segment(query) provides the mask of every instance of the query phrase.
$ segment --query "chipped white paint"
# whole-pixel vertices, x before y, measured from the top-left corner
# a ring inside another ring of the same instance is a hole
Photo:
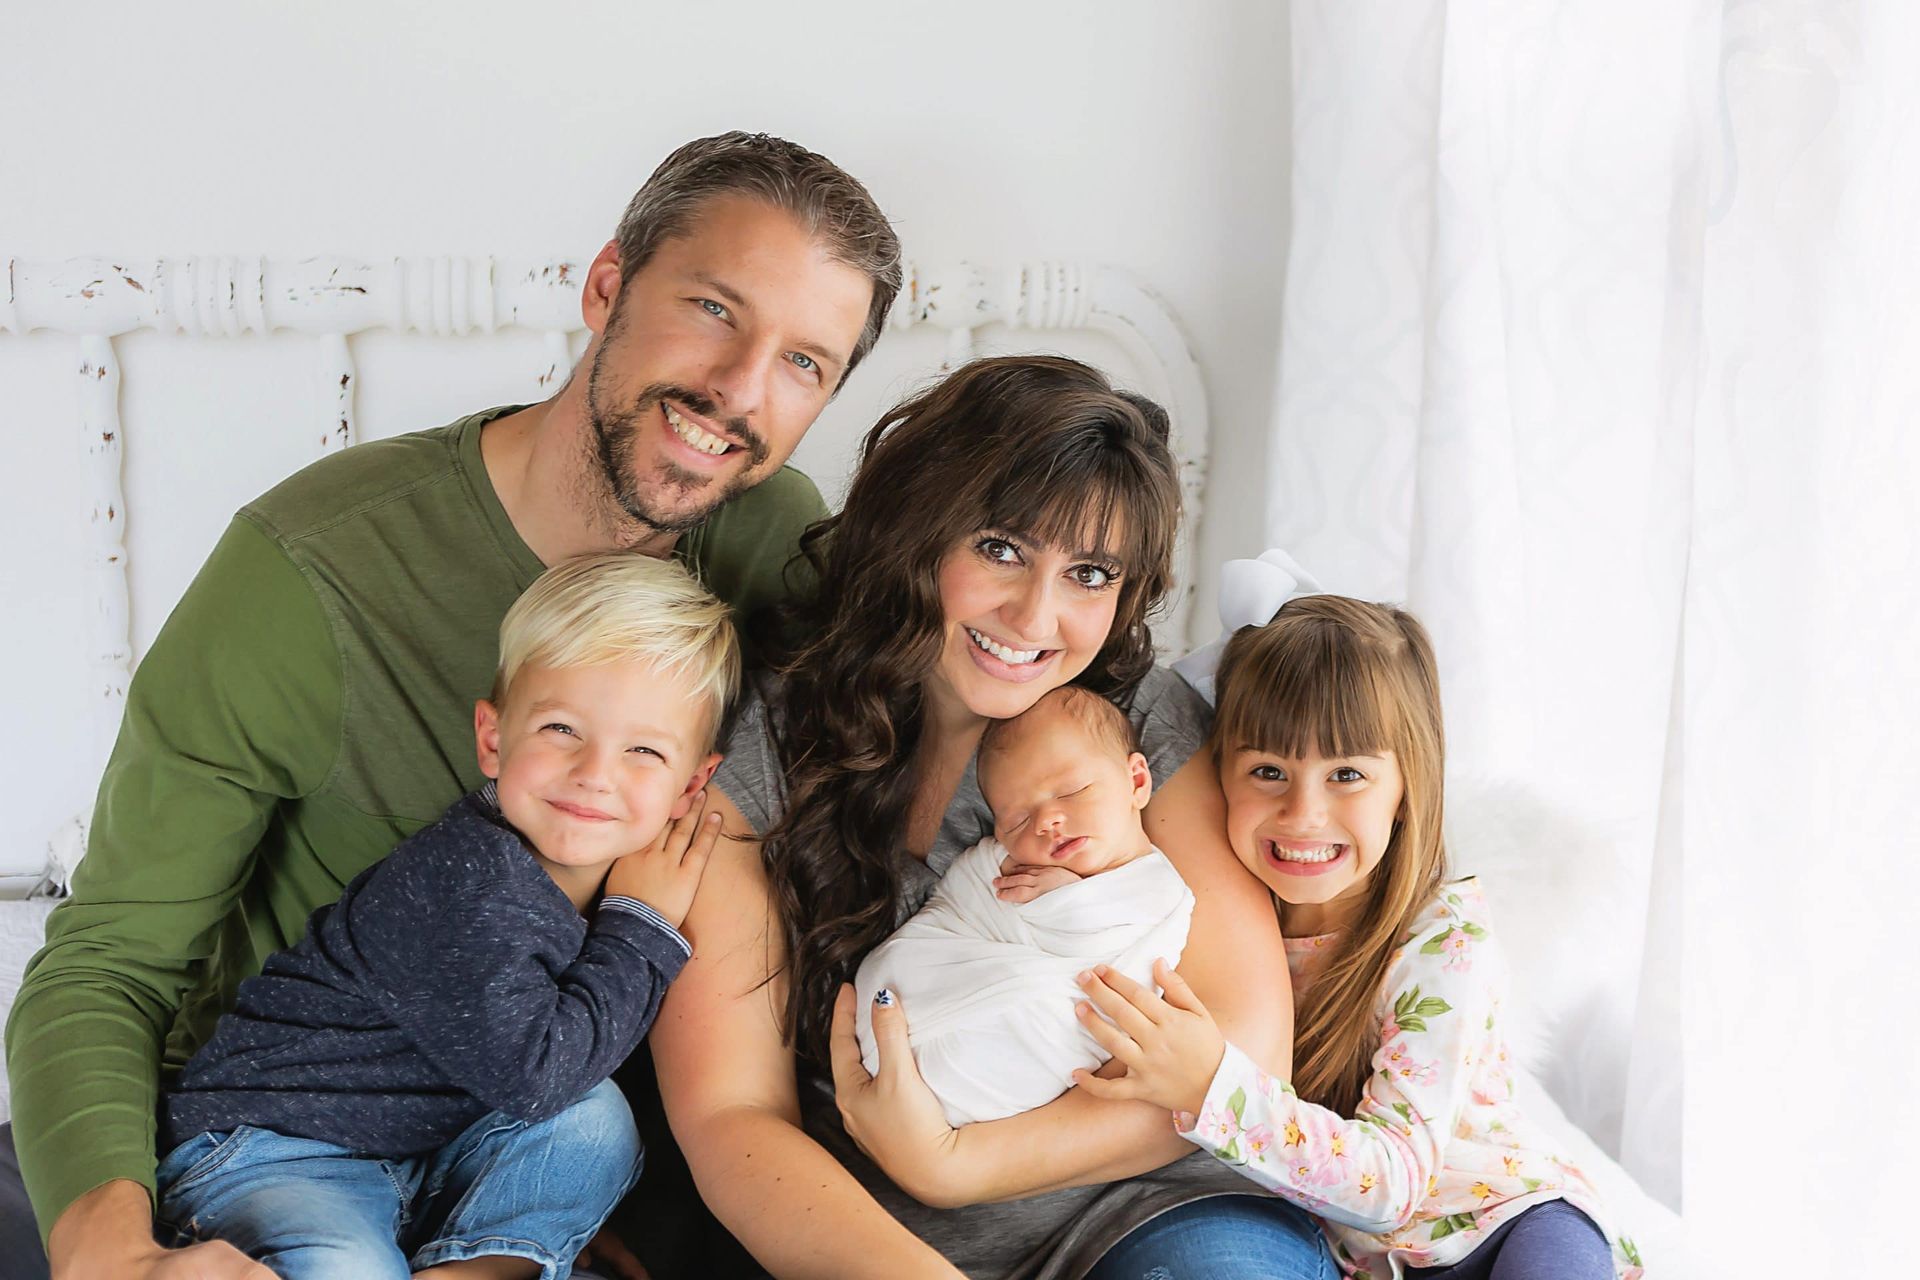
[[[454,337],[513,325],[563,333],[580,328],[578,283],[582,268],[568,260],[529,264],[463,257],[393,259],[376,265],[328,256],[286,261],[251,258],[190,257],[155,260],[78,259],[60,262],[11,259],[5,306],[0,307],[0,330],[19,333],[40,329],[111,336],[142,328],[209,336],[291,330],[317,335],[346,335],[377,328]]]
[[[549,395],[556,393],[566,380],[573,363],[570,335],[563,331],[549,330],[545,338],[547,361],[537,380],[542,392]]]
[[[357,379],[348,338],[371,328],[451,337],[515,326],[546,334],[540,393],[555,392],[573,367],[572,339],[582,328],[579,297],[585,268],[573,260],[441,256],[366,263],[331,256],[282,261],[242,257],[42,261],[9,258],[0,291],[0,332],[19,334],[42,329],[78,335],[82,339],[81,419],[90,461],[93,713],[101,764],[116,733],[130,673],[131,653],[118,408],[119,373],[110,338],[140,329],[212,337],[290,330],[316,336],[323,385],[316,453],[347,447],[356,439],[354,407]],[[1180,463],[1187,530],[1202,517],[1208,455],[1209,415],[1197,365],[1165,303],[1128,274],[1110,267],[1043,261],[1000,271],[964,262],[929,267],[909,262],[888,325],[902,329],[923,325],[947,330],[947,365],[971,359],[982,325],[1027,330],[1089,329],[1121,344],[1145,376],[1143,390],[1167,407],[1172,422],[1171,447]],[[1159,629],[1167,653],[1190,647],[1194,570],[1192,537],[1183,532],[1176,555],[1177,589]],[[64,824],[52,864],[71,872],[74,826]]]
[[[122,483],[122,444],[118,402],[120,370],[110,338],[86,334],[80,338],[80,359],[77,371],[82,440],[87,461],[89,511],[86,564],[91,581],[88,641],[90,719],[97,765],[103,765],[117,733],[130,676],[132,655],[125,532],[126,514]]]
[[[321,420],[320,448],[324,452],[336,451],[355,443],[357,436],[354,414],[354,384],[357,376],[346,338],[341,334],[325,334],[320,337],[321,356],[320,365],[324,401]]]

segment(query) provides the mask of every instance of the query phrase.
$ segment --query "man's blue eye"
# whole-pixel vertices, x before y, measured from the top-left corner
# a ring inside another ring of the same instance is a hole
[[[797,366],[807,371],[813,371],[818,368],[817,363],[810,357],[802,353],[792,353],[792,359]]]
[[[710,299],[698,299],[699,305],[710,314],[718,318],[726,318],[728,314],[727,309],[720,304]]]

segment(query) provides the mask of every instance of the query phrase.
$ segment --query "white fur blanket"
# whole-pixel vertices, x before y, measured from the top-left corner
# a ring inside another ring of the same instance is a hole
[[[1185,945],[1195,899],[1160,851],[1017,905],[996,899],[992,884],[1007,851],[991,837],[958,856],[921,910],[863,960],[856,979],[858,1036],[867,1071],[877,1071],[878,1055],[871,1029],[872,998],[883,985],[902,997],[918,1069],[955,1125],[998,1119],[1043,1105],[1069,1088],[1074,1068],[1096,1069],[1108,1056],[1076,1020],[1074,1005],[1084,997],[1074,978],[1091,964],[1104,963],[1149,986],[1156,957],[1177,964]]]

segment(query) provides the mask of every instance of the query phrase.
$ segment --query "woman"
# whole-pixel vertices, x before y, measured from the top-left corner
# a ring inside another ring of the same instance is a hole
[[[1184,1152],[1164,1110],[1070,1092],[1035,1112],[952,1131],[905,1053],[883,1054],[878,1078],[867,1077],[852,1045],[850,980],[861,956],[918,906],[950,859],[992,827],[972,766],[987,721],[1019,714],[1051,688],[1078,682],[1129,709],[1160,787],[1147,813],[1149,832],[1193,888],[1198,904],[1181,970],[1238,1044],[1246,1036],[1285,1062],[1291,1013],[1245,997],[1234,975],[1249,966],[1284,972],[1284,951],[1262,887],[1238,868],[1225,841],[1223,803],[1204,741],[1205,707],[1173,674],[1153,667],[1146,615],[1167,590],[1180,498],[1163,412],[1071,359],[1007,358],[975,362],[890,413],[868,434],[843,513],[810,531],[805,547],[820,589],[786,633],[797,639],[735,724],[713,798],[736,842],[716,855],[687,924],[697,955],[674,985],[651,1037],[663,1101],[706,1203],[775,1275],[993,1275],[1135,1275],[1169,1264],[1182,1276],[1330,1276],[1331,1265],[1308,1218]]]

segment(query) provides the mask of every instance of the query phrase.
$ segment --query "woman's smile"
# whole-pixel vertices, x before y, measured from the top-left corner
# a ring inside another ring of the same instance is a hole
[[[985,673],[995,678],[1015,683],[1025,683],[1043,675],[1061,651],[1056,648],[1017,649],[994,639],[986,633],[971,627],[963,627],[970,640],[969,651],[976,665]]]

